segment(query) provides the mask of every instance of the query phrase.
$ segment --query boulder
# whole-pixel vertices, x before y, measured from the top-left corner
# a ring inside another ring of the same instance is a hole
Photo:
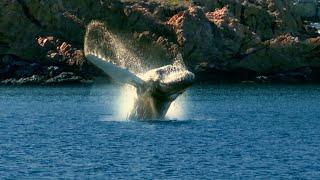
[[[191,66],[202,62],[213,61],[219,59],[221,55],[218,49],[220,43],[217,43],[219,34],[217,32],[217,27],[208,20],[202,8],[197,6],[190,6],[187,10],[180,12],[169,19],[166,24],[173,28],[175,32],[177,37],[177,41],[180,47],[182,47],[182,51],[187,64]]]

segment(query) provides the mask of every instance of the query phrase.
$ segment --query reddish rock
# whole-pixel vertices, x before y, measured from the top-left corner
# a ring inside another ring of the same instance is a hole
[[[229,21],[230,18],[229,11],[227,6],[226,6],[220,9],[218,9],[212,12],[208,12],[207,11],[206,16],[209,20],[211,22],[215,24],[219,27],[228,25],[226,24],[225,23]]]
[[[38,45],[42,47],[45,50],[50,50],[54,48],[55,46],[55,44],[54,37],[50,36],[48,37],[38,37],[37,39]]]
[[[174,30],[176,34],[178,43],[182,48],[183,53],[186,60],[193,63],[214,60],[219,59],[220,53],[217,49],[219,45],[217,38],[216,30],[216,26],[212,25],[206,17],[202,9],[196,6],[192,6],[187,10],[179,13],[170,18],[166,23],[167,25],[171,26]]]
[[[71,49],[71,45],[66,43],[67,42],[63,42],[61,46],[60,45],[59,50],[61,54],[65,54]]]

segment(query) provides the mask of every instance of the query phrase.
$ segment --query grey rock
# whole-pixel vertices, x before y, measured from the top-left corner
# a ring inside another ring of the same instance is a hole
[[[45,78],[44,76],[38,75],[32,75],[32,76],[24,78],[17,79],[15,78],[11,78],[1,81],[1,84],[10,85],[29,85],[40,84],[44,82]]]
[[[81,83],[83,81],[85,81],[83,80],[85,79],[80,76],[73,74],[75,73],[69,72],[62,72],[62,73],[56,76],[45,81],[45,84],[52,84],[69,83]]]
[[[63,69],[57,66],[49,66],[48,68],[47,66],[47,71],[50,77],[53,77],[59,75],[61,72],[62,74]]]

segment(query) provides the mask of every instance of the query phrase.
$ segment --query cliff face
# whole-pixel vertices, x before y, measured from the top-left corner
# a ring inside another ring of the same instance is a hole
[[[94,76],[102,74],[85,60],[83,53],[83,42],[86,25],[93,20],[99,20],[105,23],[111,31],[124,33],[137,47],[154,54],[164,59],[171,59],[178,52],[182,52],[187,65],[198,74],[199,79],[208,80],[227,79],[269,81],[267,80],[295,81],[318,80],[318,67],[320,67],[320,37],[313,28],[306,26],[306,21],[314,21],[319,20],[319,6],[313,1],[301,3],[277,0],[257,1],[243,1],[224,0],[182,2],[178,5],[163,2],[103,0],[98,1],[80,0],[56,0],[52,1],[20,0],[1,0],[0,5],[0,79],[4,83],[38,83],[81,82]]]

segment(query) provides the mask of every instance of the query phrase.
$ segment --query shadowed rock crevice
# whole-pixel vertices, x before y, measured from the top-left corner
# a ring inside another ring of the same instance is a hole
[[[43,26],[39,20],[34,17],[31,13],[24,0],[17,0],[17,1],[21,6],[22,10],[24,14],[31,22],[32,23],[36,25],[37,27],[42,28],[43,28]]]

